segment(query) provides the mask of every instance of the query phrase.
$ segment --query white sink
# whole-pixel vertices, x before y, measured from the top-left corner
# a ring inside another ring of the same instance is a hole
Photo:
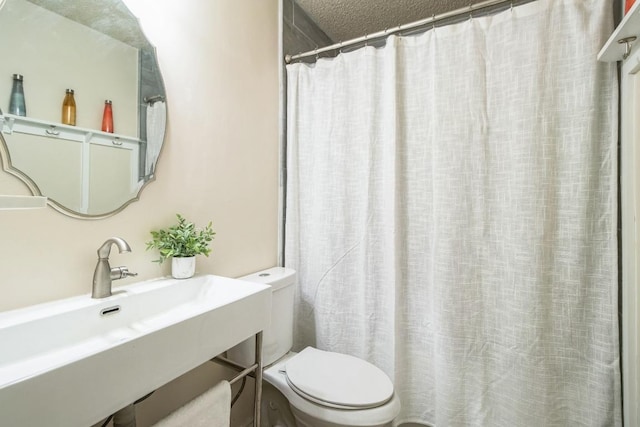
[[[117,288],[112,297],[93,299],[87,295],[0,313],[0,426],[89,426],[199,365],[263,329],[270,317],[271,295],[269,286],[206,274],[185,280],[163,279],[142,282]]]

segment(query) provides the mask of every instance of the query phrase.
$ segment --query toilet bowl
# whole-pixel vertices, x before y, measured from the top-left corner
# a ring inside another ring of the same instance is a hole
[[[387,376],[381,370],[382,376],[368,377],[363,375],[360,381],[355,380],[356,372],[345,375],[339,368],[325,378],[327,390],[316,390],[316,393],[301,391],[293,384],[287,369],[290,360],[295,367],[297,357],[309,351],[321,352],[309,347],[298,354],[291,352],[273,364],[264,371],[264,379],[276,388],[288,401],[298,426],[310,426],[314,427],[323,426],[384,426],[391,425],[391,421],[396,417],[400,410],[400,403]],[[307,366],[306,372],[321,375],[328,372],[313,365]],[[389,382],[390,387],[375,388],[382,379]],[[379,369],[365,361],[359,360],[370,368]],[[350,382],[353,387],[345,390],[345,381]],[[306,365],[307,360],[297,364],[299,369]],[[335,377],[341,377],[335,385],[330,389]],[[329,355],[346,356],[338,353],[323,352]],[[334,391],[335,396],[326,392],[330,390]],[[317,393],[324,397],[316,397]],[[327,396],[332,396],[328,402]]]
[[[240,279],[272,285],[272,322],[263,332],[263,380],[270,385],[265,387],[262,402],[262,426],[289,425],[293,419],[296,426],[325,427],[351,426],[368,427],[389,426],[400,410],[400,402],[394,391],[392,382],[384,372],[369,362],[352,356],[308,347],[298,353],[292,352],[293,300],[296,272],[280,266],[246,276]],[[253,338],[227,351],[228,358],[246,366],[252,364],[255,357]]]

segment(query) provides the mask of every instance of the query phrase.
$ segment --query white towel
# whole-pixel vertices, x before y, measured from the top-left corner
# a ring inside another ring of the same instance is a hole
[[[195,398],[154,425],[154,427],[230,427],[231,399],[231,389],[228,381],[222,381],[201,395]]]
[[[151,105],[147,105],[147,119],[146,123],[147,131],[147,146],[145,166],[145,175],[149,175],[155,171],[155,166],[164,138],[166,123],[166,116],[167,114],[165,102],[157,101]]]

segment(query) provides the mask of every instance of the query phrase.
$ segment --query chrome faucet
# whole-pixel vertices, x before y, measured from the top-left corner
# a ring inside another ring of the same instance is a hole
[[[120,253],[127,252],[131,252],[131,248],[125,240],[117,237],[112,237],[104,242],[102,246],[97,250],[98,260],[94,273],[93,279],[92,298],[104,298],[112,295],[112,281],[132,276],[137,276],[137,273],[129,272],[128,268],[124,266],[111,268],[109,262],[109,257],[112,244],[117,245]]]

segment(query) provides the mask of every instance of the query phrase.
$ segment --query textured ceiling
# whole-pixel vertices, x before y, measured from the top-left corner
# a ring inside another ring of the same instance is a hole
[[[479,0],[340,0],[295,0],[334,42],[344,41],[400,25],[405,24],[455,9],[467,7],[471,3],[475,3]]]
[[[149,44],[139,27],[138,20],[131,13],[121,0],[84,0],[80,1],[58,0],[27,0],[32,3],[86,26],[96,30],[111,37],[137,48],[147,48]]]

